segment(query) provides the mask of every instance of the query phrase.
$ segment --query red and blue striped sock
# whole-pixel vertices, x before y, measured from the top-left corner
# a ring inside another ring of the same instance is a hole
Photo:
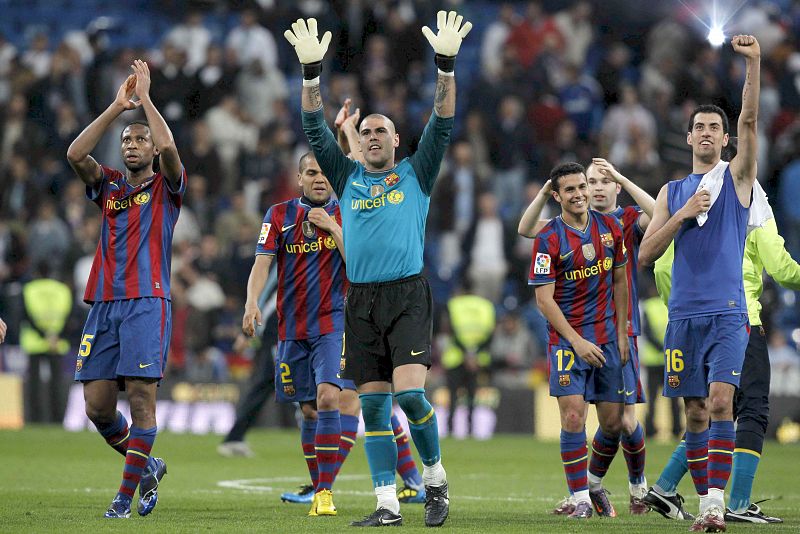
[[[301,425],[301,441],[304,457],[306,461],[312,483],[316,490],[319,480],[319,472],[315,448],[315,440],[317,425],[317,421],[304,419]]]
[[[110,424],[95,424],[98,431],[105,440],[107,444],[122,455],[127,456],[128,442],[130,433],[127,420],[121,412],[117,411],[115,421]]]
[[[406,485],[415,489],[419,490],[423,488],[423,483],[422,478],[415,463],[412,453],[409,438],[396,415],[392,414],[391,420],[394,437],[398,450],[396,471],[397,470]]]
[[[587,465],[588,459],[588,452],[585,431],[581,432],[569,432],[562,430],[560,436],[561,456],[569,490],[573,494],[582,491],[588,491]]]
[[[725,421],[712,421],[710,425],[708,448],[708,485],[709,489],[718,489],[723,492],[731,475],[732,461],[736,435],[733,420]]]
[[[317,431],[315,437],[315,451],[319,473],[319,481],[316,488],[317,491],[326,490],[331,490],[333,482],[341,438],[341,430],[339,410],[331,410],[321,411],[317,411]]]
[[[136,426],[131,426],[122,481],[118,495],[132,499],[148,461],[152,447],[156,437],[157,431],[157,426],[147,429],[142,429]]]
[[[629,482],[632,484],[642,484],[645,479],[644,473],[646,452],[643,431],[641,426],[637,421],[637,427],[631,435],[627,436],[623,434],[621,440],[621,445],[628,469]]]
[[[335,480],[344,462],[348,456],[352,448],[356,442],[356,437],[358,428],[359,418],[356,416],[340,414],[341,435],[336,463],[334,471],[334,480]]]
[[[699,496],[706,496],[708,493],[708,458],[709,430],[697,433],[687,431],[685,434],[686,454],[689,470],[697,492]]]
[[[619,448],[620,435],[608,435],[598,428],[592,442],[592,451],[591,460],[589,466],[589,474],[598,479],[602,479],[606,474]]]

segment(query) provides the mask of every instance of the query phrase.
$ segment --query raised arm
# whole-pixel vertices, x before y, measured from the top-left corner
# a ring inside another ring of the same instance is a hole
[[[518,227],[518,233],[522,236],[531,238],[535,237],[538,232],[547,222],[540,219],[545,206],[552,193],[551,181],[548,179],[539,191],[532,202],[526,209],[521,218]]]
[[[163,117],[153,103],[149,94],[151,83],[149,67],[146,62],[137,59],[132,66],[136,76],[135,92],[138,97],[147,119],[154,144],[159,153],[160,159],[160,169],[165,178],[170,182],[173,190],[178,190],[181,184],[182,174],[182,166],[172,133]]]
[[[85,184],[94,188],[100,184],[102,177],[101,167],[90,154],[112,123],[125,111],[134,109],[142,103],[132,101],[137,81],[136,76],[132,73],[120,87],[113,103],[82,131],[69,147],[67,153],[67,159],[74,171]]]
[[[760,47],[755,37],[748,35],[737,35],[731,40],[734,51],[746,58],[746,68],[745,79],[742,94],[742,108],[739,116],[737,129],[738,139],[737,155],[731,160],[730,169],[735,181],[737,195],[744,206],[749,206],[752,188],[757,172],[757,120],[760,92]]]
[[[593,158],[592,162],[599,170],[603,175],[621,185],[622,189],[626,191],[632,198],[637,205],[641,208],[644,213],[639,216],[638,223],[644,232],[653,216],[655,205],[655,199],[644,190],[622,174],[609,162],[602,158]]]
[[[700,213],[710,210],[710,194],[707,189],[703,189],[694,194],[674,215],[670,216],[667,197],[668,193],[668,185],[664,185],[660,191],[655,203],[654,213],[640,245],[639,254],[639,262],[643,265],[649,265],[656,261],[667,249],[684,222],[695,217]]]
[[[472,28],[471,22],[463,22],[463,17],[452,11],[448,13],[440,10],[437,14],[438,33],[434,34],[432,30],[425,25],[421,31],[434,49],[438,75],[434,99],[433,112],[420,140],[417,152],[410,158],[410,162],[415,171],[422,190],[426,195],[431,195],[445,151],[449,144],[455,116],[455,59],[463,39]]]
[[[318,39],[317,20],[310,17],[307,21],[299,19],[291,25],[291,30],[284,31],[284,36],[294,48],[302,67],[303,83],[301,102],[302,106],[302,121],[304,130],[320,167],[331,183],[338,196],[341,196],[346,186],[347,177],[353,169],[355,164],[347,158],[339,147],[333,134],[324,119],[322,108],[323,104],[320,89],[321,62],[331,40],[331,31],[325,32],[321,40]]]
[[[352,100],[347,97],[335,120],[334,125],[337,129],[337,140],[342,151],[352,159],[363,164],[366,162],[360,146],[357,125],[360,118],[360,108],[357,108],[351,115],[349,112],[349,107]]]

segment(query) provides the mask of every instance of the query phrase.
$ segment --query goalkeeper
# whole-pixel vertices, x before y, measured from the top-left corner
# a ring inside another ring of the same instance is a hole
[[[346,300],[342,366],[343,378],[354,379],[359,391],[366,430],[365,448],[377,499],[377,510],[352,526],[392,526],[402,524],[395,484],[396,447],[390,421],[393,395],[408,419],[412,438],[424,464],[423,479],[426,491],[425,526],[441,526],[449,515],[448,485],[441,459],[436,414],[424,394],[425,379],[431,363],[432,301],[430,288],[422,273],[425,222],[434,185],[453,125],[455,109],[455,61],[461,42],[473,26],[454,12],[438,12],[438,34],[424,26],[421,30],[433,48],[438,71],[433,112],[420,141],[417,153],[397,163],[394,156],[400,140],[391,119],[379,114],[365,116],[358,128],[358,141],[365,164],[347,159],[324,120],[320,87],[321,62],[332,37],[328,31],[319,40],[316,19],[298,20],[284,34],[297,53],[303,71],[302,124],[319,165],[339,197],[343,224],[347,276],[351,283]]]

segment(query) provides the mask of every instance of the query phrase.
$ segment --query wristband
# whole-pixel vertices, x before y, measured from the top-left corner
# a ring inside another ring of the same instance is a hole
[[[446,72],[453,72],[456,56],[445,56],[437,53],[434,58],[437,66],[441,71]]]
[[[318,75],[317,77],[309,80],[310,79],[303,79],[302,84],[305,87],[309,87],[318,86],[320,83],[320,78]]]
[[[440,69],[437,69],[439,75],[454,77],[454,71],[446,72]]]
[[[304,80],[311,80],[319,77],[321,73],[322,68],[321,61],[316,62],[307,64],[302,64],[302,72]]]

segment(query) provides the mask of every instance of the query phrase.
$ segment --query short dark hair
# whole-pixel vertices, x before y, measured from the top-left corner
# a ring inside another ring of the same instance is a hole
[[[120,141],[122,138],[122,136],[125,130],[129,127],[133,125],[142,125],[146,127],[150,130],[150,128],[149,124],[146,120],[142,119],[138,119],[130,122],[124,127],[120,133]]]
[[[557,192],[560,190],[560,186],[559,182],[561,177],[574,174],[582,174],[585,176],[586,170],[581,164],[574,162],[566,162],[558,165],[551,170],[549,178],[550,177],[552,189]]]
[[[302,173],[306,167],[307,161],[310,158],[316,159],[315,155],[312,151],[308,151],[301,155],[301,156],[299,160],[299,172]]]
[[[698,113],[714,113],[720,115],[721,119],[722,119],[723,133],[729,133],[729,120],[724,110],[718,106],[711,104],[706,104],[698,106],[694,109],[690,117],[687,132],[691,132],[693,129],[695,118]]]

